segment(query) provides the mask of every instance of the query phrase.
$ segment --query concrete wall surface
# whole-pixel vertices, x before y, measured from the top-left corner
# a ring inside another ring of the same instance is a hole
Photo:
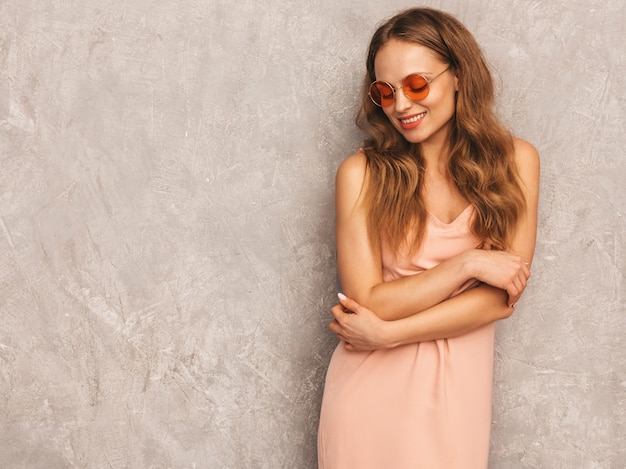
[[[0,0],[0,468],[314,468],[316,428],[324,376],[335,339],[326,328],[337,289],[333,233],[334,172],[342,159],[359,147],[362,137],[353,124],[367,43],[377,23],[414,1],[185,0]],[[626,366],[624,311],[626,136],[626,9],[624,0],[432,0],[424,3],[454,13],[476,35],[497,75],[500,115],[516,134],[534,143],[543,158],[539,238],[531,283],[515,315],[498,325],[491,468],[625,468]]]

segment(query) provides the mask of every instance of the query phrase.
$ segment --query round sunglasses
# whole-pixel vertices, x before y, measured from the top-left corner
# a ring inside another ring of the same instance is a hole
[[[402,90],[407,98],[415,102],[425,99],[429,93],[429,84],[445,72],[451,68],[449,66],[430,80],[422,75],[417,73],[409,75],[402,80]],[[389,106],[394,103],[396,90],[391,84],[383,81],[373,81],[370,85],[368,94],[373,103],[380,107],[384,107]]]

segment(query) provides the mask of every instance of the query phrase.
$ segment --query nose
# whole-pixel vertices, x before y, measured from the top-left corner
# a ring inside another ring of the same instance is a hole
[[[397,113],[403,112],[410,108],[413,103],[405,94],[402,89],[398,89],[395,94],[394,107]]]

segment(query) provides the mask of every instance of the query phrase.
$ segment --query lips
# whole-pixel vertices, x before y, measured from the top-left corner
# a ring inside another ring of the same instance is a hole
[[[401,125],[404,130],[410,130],[418,126],[426,115],[426,111],[421,113],[409,116],[403,117],[398,119]]]

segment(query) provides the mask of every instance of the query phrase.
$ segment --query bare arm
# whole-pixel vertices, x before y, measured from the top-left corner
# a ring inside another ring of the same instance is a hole
[[[346,160],[338,169],[336,185],[336,236],[339,274],[344,292],[349,296],[376,313],[381,319],[390,320],[401,319],[422,311],[443,301],[470,279],[475,278],[505,290],[515,302],[525,287],[529,272],[526,260],[519,255],[497,251],[471,250],[449,259],[435,267],[419,274],[384,283],[382,276],[382,263],[380,251],[372,248],[367,231],[367,214],[363,205],[363,197],[367,183],[365,159],[363,153],[357,153]]]
[[[457,337],[512,314],[514,308],[506,303],[506,293],[502,290],[486,285],[465,292],[419,313],[403,319],[391,321],[382,320],[370,310],[348,298],[340,298],[340,304],[331,309],[335,320],[331,322],[330,328],[345,345],[347,350],[371,350],[383,348],[390,348],[411,343]],[[346,313],[344,308],[348,309],[354,313]]]
[[[372,313],[373,308],[366,307],[351,300],[342,300],[343,306],[339,305],[331,310],[335,318],[330,327],[340,339],[346,342],[349,349],[372,349],[395,346],[408,343],[452,337],[463,334],[510,315],[514,311],[503,290],[487,285],[483,285],[447,300],[430,306],[415,314],[391,321]],[[515,143],[517,161],[527,204],[526,211],[516,229],[512,245],[512,251],[530,264],[534,253],[536,236],[539,175],[539,160],[536,150],[529,143],[517,139]],[[344,307],[357,314],[345,314]]]

